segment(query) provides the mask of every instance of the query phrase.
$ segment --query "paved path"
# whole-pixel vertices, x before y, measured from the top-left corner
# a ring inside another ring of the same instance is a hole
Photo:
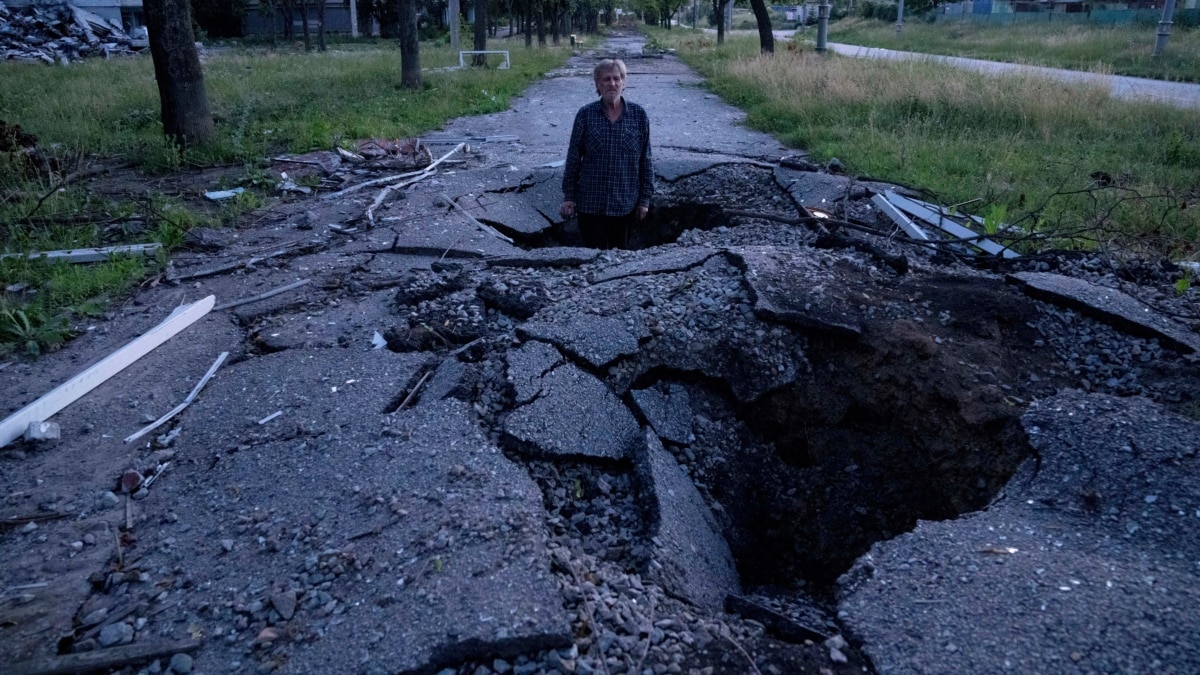
[[[1156,101],[1180,107],[1200,109],[1200,84],[1190,84],[1115,75],[1111,75],[949,56],[932,55],[837,43],[829,43],[830,50],[845,56],[895,60],[919,60],[926,59],[988,74],[1015,74],[1030,75],[1095,86],[1109,88],[1113,98]]]

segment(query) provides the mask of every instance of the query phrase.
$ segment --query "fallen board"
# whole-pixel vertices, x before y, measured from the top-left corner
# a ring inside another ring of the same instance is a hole
[[[1002,245],[988,239],[979,238],[979,234],[955,221],[926,207],[921,204],[890,191],[883,194],[886,200],[900,209],[944,231],[953,236],[964,240],[971,245],[990,253],[1007,258],[1019,257],[1018,253]]]
[[[161,243],[125,245],[98,248],[86,248],[36,252],[28,254],[13,253],[0,256],[0,258],[23,257],[30,259],[44,259],[50,262],[59,261],[65,261],[69,263],[83,263],[107,261],[115,255],[130,255],[147,256],[154,255],[161,247]]]
[[[895,222],[902,230],[912,238],[924,241],[928,241],[929,237],[925,232],[885,197],[882,195],[877,194],[872,197],[872,201],[875,205]]]
[[[161,323],[102,360],[0,422],[0,448],[23,435],[30,422],[41,422],[58,412],[151,351],[211,311],[215,302],[215,296],[209,296],[199,301],[177,308]]]

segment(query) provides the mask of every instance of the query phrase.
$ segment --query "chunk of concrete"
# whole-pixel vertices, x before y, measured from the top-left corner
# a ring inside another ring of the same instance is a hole
[[[550,228],[552,224],[530,201],[524,194],[516,192],[487,193],[471,201],[463,200],[463,207],[467,209],[479,220],[500,226],[505,232],[518,235],[531,236],[541,234]]]
[[[41,421],[30,422],[24,434],[24,440],[32,442],[41,442],[56,441],[61,438],[61,428],[59,424],[55,422]]]
[[[683,159],[661,159],[654,162],[654,169],[657,177],[669,183],[673,183],[681,179],[699,174],[725,162],[720,162],[709,159],[681,158]]]
[[[661,584],[668,593],[712,612],[723,612],[727,595],[740,595],[741,588],[732,554],[711,511],[691,481],[663,446],[653,431],[645,429],[633,460],[641,492],[645,496],[649,522],[649,533],[653,542],[652,561],[647,572],[648,577]]]
[[[660,383],[655,386],[645,389],[633,390],[631,394],[635,404],[659,437],[665,440],[682,445],[694,441],[691,425],[694,414],[687,388],[675,383]]]
[[[1085,280],[1051,273],[1020,272],[1008,275],[1008,280],[1021,286],[1029,296],[1077,310],[1118,329],[1142,337],[1159,339],[1163,344],[1187,354],[1200,351],[1200,337],[1175,320],[1155,310],[1148,305],[1119,290],[1094,284]]]
[[[641,322],[634,321],[632,327],[625,315],[599,315],[568,307],[555,307],[553,312],[541,312],[517,330],[519,336],[548,342],[598,368],[604,367],[619,358],[637,353],[642,339],[649,336],[649,332]]]
[[[744,272],[746,281],[752,290],[755,312],[764,319],[780,321],[807,328],[857,337],[862,331],[859,319],[863,313],[858,309],[867,299],[863,292],[875,292],[867,270],[846,265],[835,264],[835,259],[827,254],[815,255],[811,252],[801,255],[771,247],[754,246],[731,249],[730,253]]]
[[[626,458],[639,434],[638,424],[626,407],[600,380],[572,365],[556,367],[540,379],[540,395],[528,404],[517,409],[506,419],[504,433],[522,449],[530,454],[566,457],[587,457],[616,460]]]
[[[451,357],[442,360],[434,371],[423,391],[418,394],[421,405],[453,397],[461,397],[468,393],[467,380],[467,367],[455,357]]]
[[[1139,672],[1153,662],[1157,671],[1194,671],[1200,642],[1200,586],[1200,534],[1195,487],[1200,481],[1200,425],[1145,400],[1068,392],[1033,403],[1021,420],[1038,460],[1029,460],[989,509],[951,521],[921,522],[912,532],[876,545],[843,578],[839,614],[879,672],[924,672],[934,663],[939,672],[1052,672],[1066,665],[1080,672]],[[1170,629],[1151,617],[1169,617]]]
[[[542,379],[555,367],[565,363],[561,353],[552,345],[538,341],[530,341],[507,353],[507,377],[515,391],[515,401],[519,406],[530,402],[542,392]]]
[[[782,188],[788,191],[795,200],[805,207],[828,210],[832,208],[834,203],[848,197],[854,199],[865,197],[869,193],[867,189],[846,176],[819,172],[799,171],[780,166],[775,169],[775,179]]]

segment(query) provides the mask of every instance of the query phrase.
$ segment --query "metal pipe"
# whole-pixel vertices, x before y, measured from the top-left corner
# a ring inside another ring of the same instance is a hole
[[[1153,57],[1161,56],[1165,50],[1173,21],[1173,14],[1176,4],[1175,0],[1166,0],[1164,7],[1162,20],[1159,22],[1155,45],[1152,54]]]
[[[895,26],[895,32],[900,33],[903,27],[904,9],[904,0],[898,0],[897,9],[897,20]]]

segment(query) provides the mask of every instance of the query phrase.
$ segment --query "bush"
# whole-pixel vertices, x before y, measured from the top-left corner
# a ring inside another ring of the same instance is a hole
[[[859,10],[859,14],[862,18],[879,20],[886,22],[895,22],[897,18],[898,12],[897,6],[892,3],[881,3],[866,1],[861,4]]]

